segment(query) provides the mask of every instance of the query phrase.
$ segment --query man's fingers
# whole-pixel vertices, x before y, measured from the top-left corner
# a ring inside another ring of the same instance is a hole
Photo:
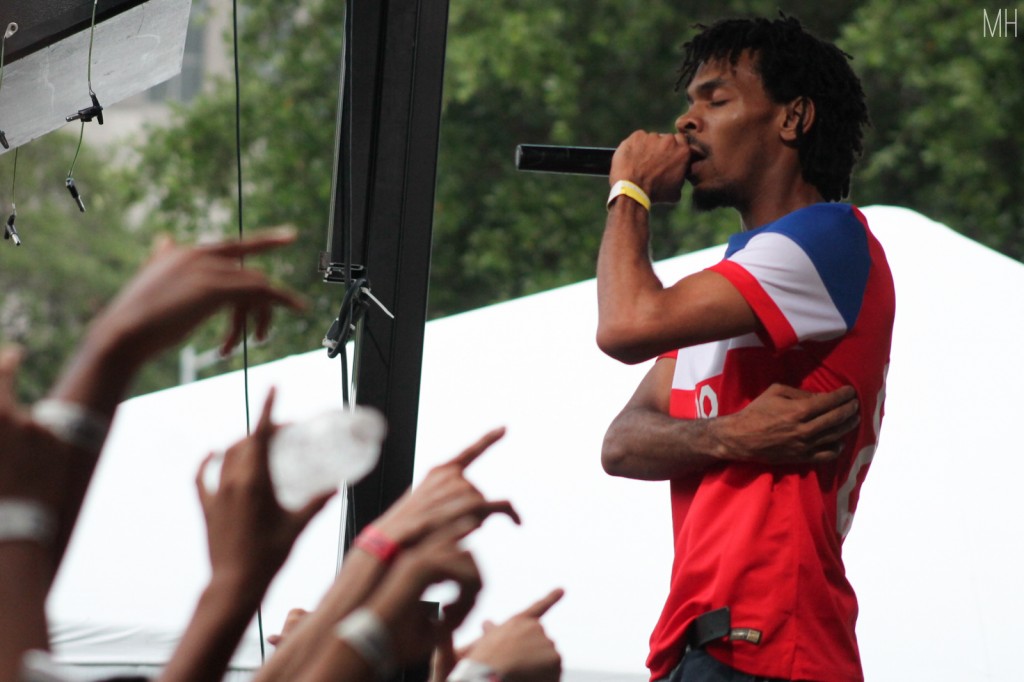
[[[272,412],[276,396],[276,387],[272,386],[269,390],[265,399],[259,419],[257,424],[256,431],[267,431],[272,429]]]
[[[556,588],[540,599],[522,611],[521,615],[533,618],[540,618],[555,604],[564,596],[564,590],[561,588]]]
[[[851,386],[844,386],[831,392],[813,395],[807,399],[808,415],[813,418],[829,412],[844,405],[849,406],[852,402],[854,411],[857,409],[856,392]]]
[[[521,525],[521,519],[517,512],[512,505],[510,501],[504,500],[498,501],[488,501],[481,507],[481,511],[479,517],[481,523],[487,518],[492,515],[498,513],[506,515],[517,525]]]
[[[499,427],[488,432],[477,441],[448,462],[464,469],[490,447],[490,446],[505,435],[505,427]]]
[[[210,451],[202,461],[196,475],[195,480],[198,495],[200,499],[201,505],[205,510],[207,505],[207,501],[210,495],[205,482],[207,468],[216,454]]]
[[[246,330],[246,308],[239,306],[232,309],[229,326],[220,347],[219,351],[222,357],[228,357],[237,344],[238,344]]]
[[[264,341],[267,339],[272,318],[273,308],[269,305],[257,306],[255,313],[256,321],[256,339],[259,341]]]
[[[218,255],[231,258],[253,255],[284,246],[293,243],[297,237],[297,232],[292,229],[271,230],[250,236],[242,240],[226,242],[200,247]]]
[[[816,433],[821,437],[833,440],[844,435],[854,428],[859,422],[859,401],[854,399],[843,402],[814,417],[806,423],[812,434]]]
[[[174,249],[176,245],[173,239],[169,234],[161,233],[154,238],[152,246],[150,259],[170,251]]]
[[[459,585],[459,593],[457,598],[442,609],[445,627],[452,630],[458,627],[472,609],[482,586],[482,581],[475,561],[469,552],[462,552],[448,567],[451,572],[451,578]]]

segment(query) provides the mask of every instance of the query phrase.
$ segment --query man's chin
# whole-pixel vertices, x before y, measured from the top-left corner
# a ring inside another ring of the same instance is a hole
[[[737,204],[735,193],[728,188],[702,187],[695,185],[692,192],[692,205],[695,210],[699,212],[705,212],[724,207],[733,207]]]

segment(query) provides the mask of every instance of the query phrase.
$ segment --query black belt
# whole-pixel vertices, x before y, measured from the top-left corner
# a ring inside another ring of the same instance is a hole
[[[716,640],[727,638],[732,641],[741,641],[756,645],[760,644],[762,637],[762,630],[747,627],[737,628],[732,628],[730,611],[729,607],[723,607],[713,611],[707,612],[695,618],[690,624],[685,634],[684,639],[687,649],[699,649]]]
[[[696,649],[701,648],[713,641],[728,637],[731,631],[731,621],[729,607],[723,607],[713,611],[707,612],[695,618],[688,627],[684,638],[686,644],[689,649]]]

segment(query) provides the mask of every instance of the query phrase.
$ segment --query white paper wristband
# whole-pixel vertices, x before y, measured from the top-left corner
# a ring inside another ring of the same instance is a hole
[[[501,682],[502,678],[497,674],[493,668],[485,664],[465,658],[458,662],[448,677],[446,682]]]
[[[19,541],[31,541],[47,547],[52,545],[56,535],[57,524],[55,514],[40,502],[32,500],[9,498],[0,498],[0,542]]]
[[[385,625],[374,612],[366,608],[361,608],[355,610],[338,623],[335,630],[336,636],[354,649],[374,669],[379,679],[388,679],[396,670],[393,646],[390,633]]]
[[[43,399],[33,405],[31,412],[33,421],[45,428],[64,443],[95,453],[101,450],[109,431],[110,423],[107,419],[89,409],[75,403],[49,399]]]

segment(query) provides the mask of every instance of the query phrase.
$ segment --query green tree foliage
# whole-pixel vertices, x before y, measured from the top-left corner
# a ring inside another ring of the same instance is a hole
[[[493,0],[485,4],[451,0],[430,293],[431,316],[452,313],[592,276],[604,215],[605,182],[598,178],[551,177],[516,172],[511,159],[519,142],[613,146],[637,127],[669,130],[684,104],[673,88],[680,47],[696,21],[713,19],[723,13],[775,13],[779,3],[734,0],[729,10],[705,0],[686,5],[638,0],[567,0],[556,4],[534,0]],[[313,264],[325,241],[344,12],[339,3],[309,0],[297,10],[293,4],[254,0],[246,2],[240,28],[246,228],[287,223],[300,228],[301,242],[275,260],[276,274],[308,295],[313,304],[308,317],[278,329],[278,338],[261,353],[268,357],[315,347],[341,296],[337,288],[322,284]],[[188,107],[179,110],[171,127],[149,133],[139,176],[161,190],[153,222],[184,237],[200,231],[230,232],[236,222],[232,83],[223,81]],[[694,218],[688,208],[657,210],[654,251],[659,257],[719,242],[737,223],[727,211]],[[855,4],[797,2],[783,8],[832,36]]]
[[[888,203],[912,207],[1018,259],[1024,258],[1024,202],[1020,201],[1024,178],[1024,53],[1020,37],[996,37],[985,34],[983,5],[967,5],[953,1],[898,3],[870,0],[858,11],[843,33],[843,46],[852,53],[869,98],[874,126],[868,141],[868,155],[855,179],[854,190],[859,203]],[[987,9],[989,24],[995,24],[997,6]]]
[[[245,232],[290,224],[301,235],[297,242],[262,261],[275,279],[306,295],[310,304],[307,315],[281,314],[266,345],[251,348],[250,362],[259,362],[316,348],[337,311],[343,291],[337,286],[323,284],[317,269],[317,254],[325,248],[333,161],[336,108],[343,37],[344,5],[320,0],[296,4],[260,0],[244,4],[239,30],[243,199],[243,221]],[[141,147],[135,200],[155,203],[146,220],[150,230],[170,232],[181,240],[234,237],[238,232],[238,202],[235,132],[235,96],[233,79],[220,79],[186,107],[176,106],[170,126],[149,129]],[[193,341],[200,351],[216,346],[223,325],[215,323],[202,328]],[[240,366],[240,357],[209,370],[206,375]]]
[[[775,15],[781,6],[776,2],[689,2],[684,4],[635,0],[595,0],[552,3],[539,0],[505,0],[483,4],[454,0],[451,5],[430,301],[433,314],[444,314],[594,276],[594,262],[603,226],[607,183],[602,179],[536,175],[516,172],[512,163],[514,146],[520,142],[612,147],[637,128],[669,131],[686,104],[674,88],[682,44],[693,32],[693,24],[735,14]],[[721,242],[738,226],[735,214],[726,211],[694,216],[687,193],[677,209],[656,207],[653,220],[652,255],[660,258]],[[841,21],[852,12],[855,2],[828,3],[791,2],[781,5],[825,37],[836,37]]]
[[[0,208],[4,222],[10,214],[12,197],[17,203],[17,228],[24,244],[17,248],[10,242],[0,242],[0,339],[4,343],[16,343],[24,347],[27,355],[19,376],[19,395],[24,399],[40,398],[52,383],[68,354],[79,342],[89,320],[100,310],[148,253],[149,238],[127,227],[126,212],[128,201],[123,187],[107,158],[84,147],[75,167],[75,178],[89,211],[81,214],[64,185],[77,143],[78,126],[70,126],[74,134],[63,132],[46,136],[19,148],[13,197],[14,151],[0,156]],[[166,384],[167,375],[153,369],[149,379],[141,385],[150,388]]]

